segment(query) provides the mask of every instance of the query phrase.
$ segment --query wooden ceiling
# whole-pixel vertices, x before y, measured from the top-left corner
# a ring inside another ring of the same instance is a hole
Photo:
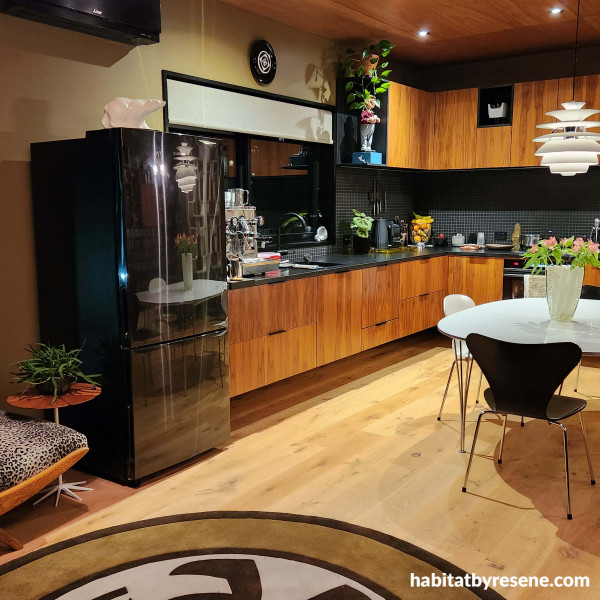
[[[465,62],[497,57],[514,56],[574,47],[577,6],[578,0],[377,0],[371,3],[360,0],[297,0],[293,2],[277,0],[222,0],[226,3],[326,38],[345,42],[372,43],[382,39],[388,39],[396,44],[391,56],[394,61],[416,66],[427,66]],[[600,0],[581,0],[581,13],[579,39],[581,45],[600,45]],[[563,8],[565,12],[555,16],[548,13],[548,9],[557,6]],[[415,34],[423,28],[431,32],[425,40]]]

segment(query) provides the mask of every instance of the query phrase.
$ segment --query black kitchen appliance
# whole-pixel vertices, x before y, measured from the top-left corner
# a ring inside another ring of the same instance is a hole
[[[113,40],[133,45],[157,44],[161,28],[160,0],[0,0],[0,11],[8,14]]]
[[[41,341],[73,347],[83,345],[82,359],[87,373],[100,373],[101,395],[92,401],[61,412],[61,421],[88,436],[90,451],[80,464],[91,473],[134,486],[141,479],[192,457],[229,439],[229,408],[225,238],[221,148],[219,140],[137,129],[111,129],[88,133],[85,139],[31,144],[33,195]],[[183,233],[197,236],[197,257],[191,249],[189,259],[177,254],[176,237]],[[191,261],[192,280],[185,283],[184,267]]]

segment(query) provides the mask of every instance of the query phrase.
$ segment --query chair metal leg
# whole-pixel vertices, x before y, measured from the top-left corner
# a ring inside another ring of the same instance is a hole
[[[524,418],[525,417],[521,416],[521,427],[524,427],[525,423],[524,425]]]
[[[570,480],[569,469],[568,456],[567,433],[567,429],[563,424],[558,422],[550,421],[550,424],[554,424],[560,426],[563,431],[564,452],[565,458],[566,485],[567,497],[567,519],[570,520],[572,519],[571,505],[570,496]]]
[[[578,365],[575,384],[574,389],[575,392],[578,392],[578,387],[580,374],[581,364],[582,361],[580,360]]]
[[[591,458],[588,441],[583,419],[582,414],[582,410],[579,413],[580,422],[583,435],[584,445],[586,453],[588,463],[591,485],[595,485],[595,479],[592,465]]]
[[[496,411],[487,410],[483,410],[480,414],[478,418],[474,435],[471,450],[466,472],[464,482],[462,489],[463,492],[466,492],[466,488],[469,475],[473,458],[475,445],[476,443],[480,426],[481,420],[484,414],[489,413],[493,413]]]
[[[446,386],[442,400],[439,412],[437,419],[438,421],[441,420],[441,417],[443,409],[447,395],[453,372],[456,365],[456,359],[454,359],[451,368],[448,378]]]
[[[498,464],[502,464],[502,456],[505,437],[505,434],[507,422],[507,414],[505,414],[504,417],[503,429],[501,442],[500,447],[498,460]]]
[[[479,404],[479,398],[482,384],[483,374],[481,370],[480,373],[479,380],[476,398],[475,402],[477,403],[475,404]]]

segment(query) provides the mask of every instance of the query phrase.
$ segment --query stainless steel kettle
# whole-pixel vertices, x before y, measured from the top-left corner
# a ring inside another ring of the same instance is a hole
[[[371,239],[371,244],[374,249],[386,249],[389,247],[390,239],[388,225],[388,220],[383,218],[375,218],[373,225],[373,229]]]

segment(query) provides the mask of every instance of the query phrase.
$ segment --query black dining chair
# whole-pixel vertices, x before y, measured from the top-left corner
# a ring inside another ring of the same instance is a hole
[[[501,341],[478,334],[469,334],[466,340],[472,355],[480,367],[490,386],[483,394],[489,408],[482,411],[478,418],[462,491],[465,493],[482,416],[487,413],[504,415],[503,430],[498,459],[501,464],[508,414],[544,420],[562,428],[565,459],[567,502],[567,518],[572,519],[570,496],[567,432],[562,420],[579,413],[591,483],[595,484],[588,442],[581,411],[588,405],[585,400],[554,393],[581,359],[582,351],[576,344],[569,342],[542,344],[520,344]],[[523,372],[526,367],[527,373],[519,377],[514,376]]]

